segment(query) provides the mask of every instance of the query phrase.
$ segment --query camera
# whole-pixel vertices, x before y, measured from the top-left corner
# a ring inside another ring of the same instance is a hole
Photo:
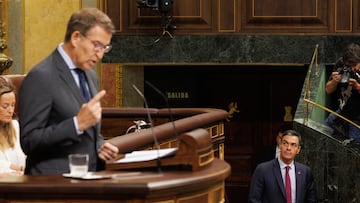
[[[137,0],[137,6],[140,8],[150,8],[158,10],[162,13],[166,13],[169,12],[173,4],[173,0]]]
[[[343,84],[347,85],[349,81],[350,78],[354,78],[355,80],[355,72],[351,69],[353,68],[344,67],[343,68],[339,68],[338,71],[341,76],[340,83]]]

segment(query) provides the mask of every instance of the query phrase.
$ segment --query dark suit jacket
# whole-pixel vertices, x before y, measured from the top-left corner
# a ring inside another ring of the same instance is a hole
[[[27,156],[27,160],[25,174],[57,174],[69,172],[68,155],[74,153],[85,153],[89,154],[89,171],[95,171],[103,168],[103,162],[99,161],[97,154],[97,150],[103,142],[103,137],[99,134],[100,126],[97,125],[84,131],[83,135],[78,135],[74,124],[73,117],[77,115],[81,106],[85,101],[67,65],[56,49],[52,54],[35,66],[25,77],[19,92],[20,128],[20,139],[22,148]],[[98,92],[98,80],[95,71],[85,71],[89,87],[93,96]]]
[[[279,164],[278,159],[273,159],[273,160],[262,163],[257,166],[255,170],[251,181],[249,197],[249,203],[286,203],[286,199],[285,188],[282,178]],[[317,202],[315,187],[311,170],[308,166],[295,162],[296,190],[296,203],[310,203]]]

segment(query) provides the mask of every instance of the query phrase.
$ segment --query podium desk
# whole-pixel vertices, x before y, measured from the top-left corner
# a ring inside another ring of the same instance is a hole
[[[230,174],[231,169],[229,164],[222,160],[215,158],[213,162],[207,167],[197,171],[168,169],[163,168],[161,172],[147,170],[137,171],[133,170],[129,171],[106,171],[98,172],[99,174],[110,175],[112,178],[92,180],[87,180],[68,178],[58,175],[39,175],[9,176],[0,178],[0,203],[9,203],[13,202],[20,203],[29,202],[34,203],[45,202],[60,203],[64,202],[91,203],[93,202],[100,203],[155,203],[218,203],[224,202],[225,198],[224,181]]]

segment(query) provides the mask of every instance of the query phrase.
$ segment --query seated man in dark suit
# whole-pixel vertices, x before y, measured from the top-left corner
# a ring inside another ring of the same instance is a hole
[[[263,202],[270,203],[312,203],[317,201],[316,192],[312,173],[310,168],[303,164],[294,161],[295,157],[300,151],[301,147],[300,144],[301,138],[299,133],[293,130],[284,131],[281,141],[280,150],[280,154],[278,158],[259,164],[256,168],[251,181],[249,197],[249,203],[259,203]]]

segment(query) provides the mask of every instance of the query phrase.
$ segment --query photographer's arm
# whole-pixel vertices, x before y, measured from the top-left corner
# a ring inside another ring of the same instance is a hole
[[[325,89],[327,94],[329,94],[333,93],[336,89],[339,82],[341,78],[341,75],[337,72],[332,72],[332,79],[327,82],[326,85],[326,89]]]

